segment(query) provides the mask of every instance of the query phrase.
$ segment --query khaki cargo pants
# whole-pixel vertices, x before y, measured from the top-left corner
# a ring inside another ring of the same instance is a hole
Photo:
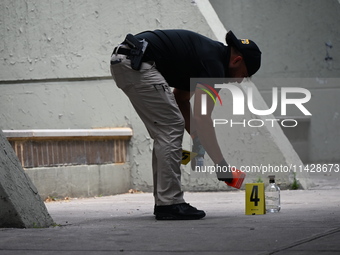
[[[130,61],[125,55],[113,54],[111,58],[111,74],[117,85],[127,95],[139,116],[144,123],[150,135],[154,139],[152,161],[155,205],[168,205],[182,203],[184,202],[181,186],[181,174],[182,142],[184,130],[184,120],[176,102],[173,93],[162,75],[157,70],[153,62],[143,62],[140,70],[136,71],[131,68]]]

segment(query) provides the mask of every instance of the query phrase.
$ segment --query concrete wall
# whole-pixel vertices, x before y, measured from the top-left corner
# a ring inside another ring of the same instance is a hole
[[[23,80],[101,77],[109,77],[108,61],[114,46],[123,40],[127,32],[135,33],[145,30],[160,28],[171,28],[175,27],[191,29],[211,37],[213,34],[194,3],[190,0],[184,1],[177,0],[167,1],[148,0],[140,1],[135,0],[129,1],[118,0],[112,1],[108,0],[88,1],[77,0],[73,1],[53,1],[33,0],[15,1],[5,0],[0,2],[1,14],[1,22],[0,31],[2,38],[0,49],[1,55],[1,67],[0,80]]]
[[[195,31],[215,39],[223,40],[224,35],[214,33],[219,22],[210,6],[208,1],[174,0],[169,1],[149,0],[137,1],[109,0],[87,1],[42,1],[15,1],[5,0],[0,3],[0,34],[3,39],[0,45],[0,121],[0,129],[79,129],[125,127],[131,127],[134,133],[130,143],[127,167],[117,167],[118,171],[130,171],[129,175],[132,188],[147,191],[152,191],[151,157],[152,141],[142,123],[124,94],[116,88],[109,71],[109,60],[113,47],[124,39],[125,34],[129,32],[134,33],[145,30],[172,28],[181,28]],[[183,183],[187,189],[194,190],[225,189],[226,185],[218,187],[214,175],[208,180],[194,177],[188,165],[183,168]],[[252,33],[243,33],[242,27],[235,27],[234,32],[240,36],[251,37],[260,42],[265,31],[261,34],[255,29],[249,29]],[[245,17],[238,18],[239,12],[232,9],[223,14],[229,17],[244,22]],[[272,63],[265,62],[259,75],[265,75]],[[50,175],[61,175],[60,169],[51,169]],[[86,167],[78,172],[90,170],[97,171],[95,167]],[[186,134],[184,147],[189,149],[189,140]],[[269,45],[262,47],[266,57]],[[243,7],[235,1],[232,8]],[[265,19],[260,15],[252,15],[259,19]],[[72,169],[65,167],[64,172]],[[125,173],[121,179],[127,179]],[[211,25],[215,23],[213,32]],[[41,179],[34,180],[41,183]],[[275,69],[269,69],[270,73]]]
[[[289,84],[278,80],[274,86],[304,87],[311,91],[312,98],[308,105],[312,115],[309,123],[300,126],[292,133],[288,131],[288,136],[301,157],[306,162],[339,162],[340,137],[338,127],[340,126],[338,100],[340,96],[340,29],[340,3],[336,0],[214,0],[210,1],[227,30],[233,30],[239,38],[250,38],[257,42],[263,53],[262,67],[254,78],[299,78],[298,83],[296,81]],[[268,105],[271,105],[271,88],[273,84],[267,84],[263,82],[258,82],[254,79],[255,83]],[[293,111],[290,115],[301,116],[301,113]],[[279,111],[274,115],[279,116]]]
[[[139,1],[109,0],[87,1],[80,0],[70,1],[57,1],[29,0],[17,1],[5,0],[0,2],[0,34],[2,39],[0,45],[0,129],[80,129],[122,127],[132,127],[134,135],[130,143],[128,167],[117,167],[117,171],[130,171],[128,183],[133,188],[150,191],[152,187],[151,160],[152,141],[145,128],[126,97],[115,85],[110,75],[109,60],[113,48],[122,41],[128,32],[135,33],[160,28],[183,28],[196,31],[209,37],[216,38],[194,1],[173,0],[169,1],[147,0]],[[61,175],[60,169],[53,169],[48,172],[49,176]],[[34,173],[34,179],[37,183],[42,181]],[[87,172],[92,168],[85,167],[79,171]],[[188,176],[191,170],[185,170]],[[121,180],[126,180],[124,173]],[[185,143],[189,145],[188,136]],[[72,168],[65,168],[66,172]],[[69,176],[65,172],[63,176]]]

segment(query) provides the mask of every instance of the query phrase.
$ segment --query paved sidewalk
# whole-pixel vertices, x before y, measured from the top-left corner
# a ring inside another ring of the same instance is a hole
[[[144,254],[232,254],[236,255],[241,254],[340,254],[340,195],[339,180],[333,177],[326,181],[316,181],[317,185],[311,190],[281,191],[282,208],[281,213],[261,215],[245,215],[244,200],[245,195],[244,191],[221,192],[186,193],[185,197],[188,202],[198,208],[206,211],[207,215],[204,219],[196,221],[156,221],[153,216],[153,200],[152,193],[128,194],[106,197],[83,199],[47,203],[47,207],[51,215],[58,226],[45,229],[0,229],[0,254]]]

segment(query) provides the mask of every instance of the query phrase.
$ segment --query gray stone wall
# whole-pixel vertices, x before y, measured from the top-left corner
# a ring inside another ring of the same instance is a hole
[[[127,1],[123,0],[75,1],[14,1],[6,0],[0,2],[0,32],[2,40],[0,50],[0,121],[0,129],[79,129],[126,127],[132,127],[134,134],[129,145],[129,157],[128,168],[131,180],[131,188],[151,191],[152,187],[151,154],[152,142],[144,126],[126,97],[116,86],[110,75],[109,62],[113,48],[124,39],[126,33],[137,33],[144,30],[175,28],[189,29],[203,34],[209,37],[216,38],[194,1],[188,0],[184,1],[180,0],[165,1],[151,0],[141,1],[137,0]],[[54,169],[52,176],[61,169]]]
[[[5,0],[0,3],[0,33],[3,39],[0,48],[1,67],[0,78],[0,129],[80,129],[123,127],[132,127],[133,135],[129,145],[128,168],[130,177],[131,187],[146,191],[152,191],[151,155],[152,140],[125,95],[117,88],[110,76],[109,67],[109,58],[114,46],[123,40],[126,33],[135,33],[145,30],[175,28],[180,28],[192,30],[223,42],[225,30],[208,1],[175,0],[167,1],[150,0],[142,1],[137,0],[127,1],[121,0],[77,1],[59,1],[47,2],[42,0],[30,1],[15,1]],[[260,32],[255,28],[242,30],[245,21],[250,19],[253,24],[266,18],[260,15],[251,16],[239,15],[250,8],[251,0],[244,8],[235,1],[225,1],[234,5],[225,12],[222,5],[220,18],[227,16],[233,24],[224,26],[228,30],[232,28],[238,36],[253,38],[261,45],[264,40],[264,31]],[[183,183],[188,190],[213,190],[226,189],[226,185],[217,185],[215,175],[204,179],[194,177],[188,165],[183,170]],[[270,67],[277,59],[268,57],[269,42],[262,47],[265,61],[259,75],[263,75],[276,71]],[[59,169],[50,169],[50,176],[60,175]],[[189,137],[185,135],[184,148],[190,148]],[[270,143],[276,148],[274,140],[269,138]],[[42,184],[42,179],[33,179]],[[64,168],[65,172],[72,168]],[[241,157],[234,161],[240,162]],[[238,6],[242,11],[237,10]]]
[[[312,97],[308,105],[312,115],[307,126],[303,125],[295,130],[293,135],[289,130],[287,135],[305,162],[323,163],[332,163],[339,162],[340,137],[337,131],[340,124],[338,101],[340,94],[340,29],[340,3],[336,0],[229,0],[209,0],[227,30],[232,30],[239,38],[249,38],[257,42],[263,52],[262,67],[253,80],[267,104],[271,106],[271,90],[272,86],[281,87],[304,87],[311,91]],[[299,78],[299,83],[288,81],[282,83],[282,79],[274,83],[256,82],[256,78],[270,78],[274,80],[282,78]],[[289,113],[295,117],[301,116],[301,112],[293,111]],[[274,116],[280,116],[280,112],[276,112]]]

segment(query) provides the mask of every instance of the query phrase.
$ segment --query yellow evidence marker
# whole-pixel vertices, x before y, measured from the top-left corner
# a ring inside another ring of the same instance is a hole
[[[181,164],[186,165],[190,162],[190,160],[197,156],[197,153],[191,152],[183,149],[182,152],[182,159]]]
[[[264,183],[249,183],[245,184],[245,214],[248,215],[253,215],[264,214],[266,213],[265,204],[265,200]]]

